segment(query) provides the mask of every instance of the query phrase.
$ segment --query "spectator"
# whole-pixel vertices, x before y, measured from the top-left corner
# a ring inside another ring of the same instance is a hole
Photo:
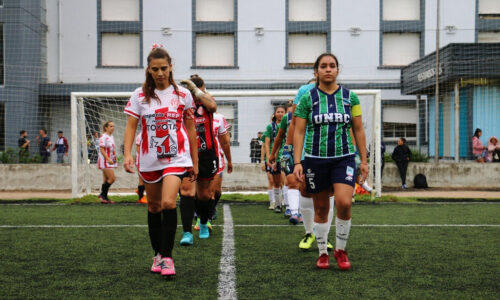
[[[19,162],[26,162],[26,160],[29,156],[29,150],[30,142],[27,138],[27,131],[25,130],[21,130],[20,133],[20,138],[18,139],[19,155]]]
[[[39,153],[41,157],[41,163],[48,163],[48,161],[50,154],[50,147],[52,144],[49,137],[48,138],[46,129],[40,129],[39,134],[36,138],[39,149]]]
[[[406,174],[409,161],[411,157],[411,152],[407,145],[406,144],[406,139],[401,137],[398,141],[398,145],[394,150],[392,154],[392,159],[395,161],[401,176],[402,183],[402,187],[403,189],[407,189],[408,188],[406,184]]]
[[[489,138],[488,145],[487,161],[490,162],[500,162],[500,143],[497,137],[493,136]]]
[[[52,151],[56,151],[57,157],[57,163],[64,163],[64,156],[68,156],[69,145],[68,144],[67,140],[63,135],[63,131],[58,131],[58,137],[52,149]]]
[[[482,134],[482,130],[478,128],[476,128],[475,132],[472,138],[472,152],[475,160],[478,162],[484,163],[486,161],[487,151],[487,147],[483,145],[480,139],[480,138]]]
[[[262,140],[262,132],[258,132],[258,137],[256,138],[252,138],[252,139],[250,143],[250,147],[251,153],[250,152],[251,162],[254,163],[260,163],[261,161],[261,148],[263,143]]]

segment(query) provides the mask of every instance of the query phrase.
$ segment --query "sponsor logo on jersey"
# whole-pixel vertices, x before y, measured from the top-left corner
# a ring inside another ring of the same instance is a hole
[[[351,118],[350,114],[334,113],[326,113],[322,114],[314,115],[313,120],[314,124],[333,123],[349,123],[351,119]]]

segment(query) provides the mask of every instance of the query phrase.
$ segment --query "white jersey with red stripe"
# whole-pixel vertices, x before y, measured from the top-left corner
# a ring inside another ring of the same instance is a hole
[[[213,124],[214,136],[216,136],[215,143],[216,143],[216,147],[219,151],[218,150],[219,156],[219,168],[218,172],[220,173],[224,170],[225,166],[224,152],[222,148],[219,140],[219,136],[221,136],[227,133],[227,131],[230,127],[223,115],[219,113],[214,113],[213,116]]]
[[[135,90],[124,110],[125,113],[140,120],[142,129],[141,134],[140,150],[138,154],[138,165],[139,171],[144,172],[155,171],[175,167],[192,167],[188,134],[183,121],[184,114],[187,113],[192,117],[192,109],[194,105],[191,93],[183,87],[179,86],[177,93],[171,84],[166,90],[154,90],[160,101],[156,99],[150,99],[150,103],[146,103],[142,87]]]
[[[114,137],[107,134],[108,133],[103,133],[103,135],[99,138],[99,142],[98,163],[99,169],[111,168],[115,168],[117,167],[117,163],[115,147]],[[109,163],[101,152],[100,149],[104,149],[107,155],[114,163],[112,164]]]

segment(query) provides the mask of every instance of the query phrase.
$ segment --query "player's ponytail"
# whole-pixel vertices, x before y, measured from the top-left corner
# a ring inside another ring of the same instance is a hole
[[[143,85],[142,89],[145,97],[145,100],[148,104],[150,101],[150,99],[154,99],[160,101],[154,91],[155,91],[156,85],[152,76],[146,68],[146,79]],[[154,44],[152,49],[147,58],[148,68],[151,60],[156,59],[166,59],[169,65],[171,65],[172,61],[171,57],[165,49],[163,49],[161,45]],[[173,78],[173,74],[170,69],[168,81],[173,87],[178,96],[178,88]]]
[[[331,57],[335,60],[337,67],[338,70],[339,66],[339,65],[337,57],[334,54],[326,52],[324,53],[322,53],[316,60],[313,67],[315,73],[317,74],[319,68],[319,64],[322,58],[326,56],[330,56]],[[319,86],[319,76],[316,76],[316,87]]]

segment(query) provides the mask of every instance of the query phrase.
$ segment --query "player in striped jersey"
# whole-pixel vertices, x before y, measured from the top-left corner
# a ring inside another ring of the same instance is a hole
[[[261,156],[262,168],[261,166],[262,171],[266,173],[266,175],[268,183],[268,197],[270,205],[269,204],[268,210],[274,210],[275,206],[275,200],[273,188],[274,185],[273,180],[273,176],[268,171],[267,161],[268,159],[268,150],[266,150],[266,145],[265,141],[268,133],[267,130],[263,132],[262,137]],[[275,117],[273,112],[270,119],[271,123],[276,121]]]
[[[147,58],[146,78],[143,86],[134,92],[124,110],[128,117],[124,138],[124,167],[127,172],[133,173],[134,161],[131,154],[136,130],[140,120],[142,137],[138,159],[138,170],[145,183],[146,190],[148,197],[148,225],[150,241],[155,254],[151,268],[151,272],[160,273],[164,276],[174,276],[176,272],[172,255],[177,227],[177,214],[176,205],[177,193],[184,177],[189,176],[192,181],[196,179],[198,172],[196,133],[194,125],[193,99],[190,91],[181,86],[177,86],[173,78],[171,57],[162,47],[155,44]],[[196,95],[204,94],[200,91],[195,91]]]
[[[281,146],[279,146],[279,151],[277,156],[276,163],[272,164],[269,160],[270,156],[270,152],[274,144],[274,142],[279,130],[278,125],[281,121],[285,113],[285,109],[281,106],[276,106],[274,112],[274,117],[272,123],[268,124],[266,128],[265,137],[265,147],[267,160],[266,165],[266,171],[272,175],[273,191],[273,196],[275,205],[274,209],[276,213],[281,213],[280,189],[282,185],[281,170]]]
[[[318,268],[329,268],[329,256],[327,250],[327,236],[329,228],[328,219],[328,212],[330,208],[329,193],[333,188],[337,212],[336,225],[336,242],[334,255],[341,270],[346,270],[351,267],[345,249],[351,226],[351,198],[355,181],[355,165],[354,158],[355,150],[349,130],[352,127],[355,140],[359,150],[361,162],[360,168],[362,181],[368,174],[365,137],[361,115],[361,109],[359,100],[355,94],[347,89],[337,84],[338,68],[338,60],[333,54],[325,53],[318,57],[314,65],[314,70],[317,75],[317,86],[302,96],[294,114],[296,118],[294,137],[294,156],[295,164],[294,173],[300,181],[306,181],[306,191],[313,194],[317,241],[320,255],[316,263]],[[302,155],[302,148],[305,155],[303,166],[298,158]]]
[[[98,166],[103,172],[103,182],[99,198],[103,204],[112,204],[115,202],[108,200],[108,191],[110,187],[115,181],[115,175],[113,169],[117,167],[116,152],[114,138],[112,135],[115,127],[113,121],[107,121],[103,126],[103,134],[99,140]]]
[[[281,167],[286,176],[288,189],[287,190],[288,202],[291,215],[288,221],[293,224],[298,224],[302,218],[299,212],[299,200],[300,194],[299,190],[300,184],[293,173],[293,159],[290,161],[291,156],[286,158],[282,156],[281,163]],[[292,111],[291,113],[292,104],[290,103],[287,107],[288,112],[283,117],[279,125],[279,129],[273,145],[269,159],[271,165],[276,164],[276,159],[279,153],[284,150],[283,142],[286,138],[287,130],[292,119]]]

